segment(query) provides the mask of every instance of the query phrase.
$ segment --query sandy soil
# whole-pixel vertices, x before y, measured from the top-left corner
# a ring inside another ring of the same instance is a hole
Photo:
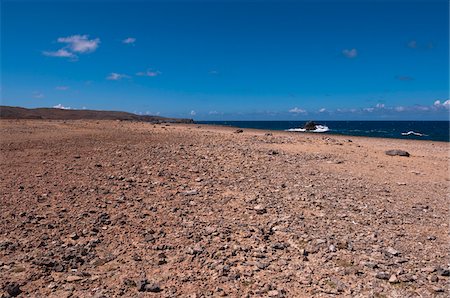
[[[349,296],[356,297],[449,297],[449,147],[448,143],[351,137],[251,130],[238,133],[232,128],[191,125],[160,125],[112,121],[75,121],[1,120],[0,125],[0,296],[43,297],[307,297]],[[401,149],[410,152],[410,157],[386,156],[384,150]]]

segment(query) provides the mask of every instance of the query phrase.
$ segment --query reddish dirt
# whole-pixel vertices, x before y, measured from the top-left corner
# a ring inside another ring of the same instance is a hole
[[[449,166],[448,143],[332,136],[251,130],[236,134],[233,128],[179,124],[171,126],[111,121],[1,120],[0,125],[0,287],[0,297],[18,296],[23,297],[200,297],[326,297],[330,296],[377,297],[448,297],[449,269]],[[384,152],[390,149],[401,149],[409,152],[411,157],[387,156]]]

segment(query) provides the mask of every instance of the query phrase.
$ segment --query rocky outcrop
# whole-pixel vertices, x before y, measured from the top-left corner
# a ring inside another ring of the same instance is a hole
[[[304,126],[303,128],[308,131],[309,130],[316,130],[317,126],[317,124],[313,121],[308,121]]]

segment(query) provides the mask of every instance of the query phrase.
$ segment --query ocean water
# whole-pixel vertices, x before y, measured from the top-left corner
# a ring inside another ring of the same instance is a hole
[[[321,125],[316,133],[355,136],[375,137],[404,139],[427,140],[449,142],[450,126],[450,121],[317,121],[316,123]],[[270,130],[277,130],[290,131],[293,133],[303,133],[302,128],[306,122],[304,121],[198,121],[195,123],[204,124],[209,124],[231,126],[241,128],[250,128]]]

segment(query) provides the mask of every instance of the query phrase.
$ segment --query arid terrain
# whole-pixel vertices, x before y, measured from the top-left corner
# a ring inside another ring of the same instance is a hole
[[[449,297],[449,143],[336,136],[330,135],[263,131],[246,129],[240,134],[236,129],[192,124],[156,124],[116,121],[98,121],[0,120],[0,297],[219,297]],[[384,152],[391,149],[407,150],[411,157],[389,156]]]

